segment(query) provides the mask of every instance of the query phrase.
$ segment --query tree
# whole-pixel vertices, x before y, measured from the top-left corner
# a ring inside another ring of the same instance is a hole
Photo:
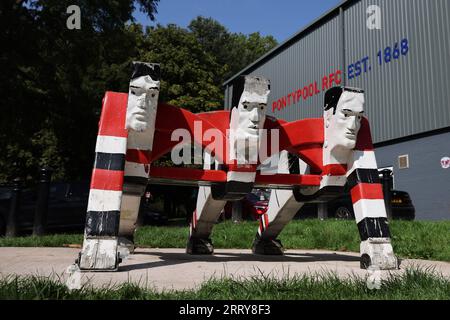
[[[232,36],[224,26],[223,26],[217,21],[211,18],[207,18],[200,16],[190,22],[188,28],[195,37],[204,51],[208,52],[214,56],[217,62],[222,68],[221,70],[217,70],[215,77],[215,83],[220,86],[222,81],[230,73],[230,54],[233,45]]]
[[[144,31],[141,25],[134,23],[132,13],[139,7],[153,19],[159,0],[2,0],[0,4],[0,39],[2,46],[0,53],[0,87],[2,91],[0,126],[0,139],[2,146],[0,156],[0,182],[9,181],[18,176],[29,179],[36,174],[40,166],[50,166],[55,169],[54,178],[74,179],[89,178],[94,158],[95,139],[102,98],[106,90],[127,92],[129,82],[131,61],[136,60],[162,63],[161,100],[198,112],[215,110],[223,108],[223,93],[222,82],[277,44],[273,37],[262,37],[258,33],[247,35],[230,33],[224,26],[212,19],[199,17],[193,20],[187,29],[171,25],[148,28]],[[66,26],[68,5],[77,4],[81,10],[81,29],[69,30]]]
[[[195,112],[208,111],[217,109],[222,105],[223,97],[223,93],[220,87],[215,83],[214,79],[216,74],[220,74],[223,67],[218,64],[213,54],[204,50],[195,36],[187,30],[172,24],[165,27],[159,25],[154,28],[148,28],[145,40],[143,45],[140,49],[140,59],[144,61],[161,62],[161,87],[160,100],[168,102]]]
[[[277,41],[271,36],[261,36],[258,31],[247,36],[241,33],[230,33],[227,29],[214,19],[200,16],[191,21],[188,27],[198,40],[204,50],[213,54],[216,58],[219,65],[223,66],[223,74],[220,74],[217,81],[217,85],[221,85],[224,81],[232,76],[273,48],[277,45]]]
[[[231,76],[272,48],[278,43],[272,36],[263,37],[258,33],[254,33],[248,36],[231,33],[218,22],[211,18],[198,17],[192,20],[187,29],[182,28],[173,24],[166,26],[157,25],[156,27],[147,29],[139,56],[142,61],[160,62],[162,75],[160,99],[195,112],[200,112],[223,109],[223,92],[222,83]]]
[[[0,3],[0,19],[2,50],[0,54],[0,86],[4,92],[1,103],[0,138],[5,144],[0,155],[0,182],[19,176],[29,178],[37,172],[38,167],[45,165],[54,166],[56,178],[74,178],[87,177],[92,167],[94,145],[101,100],[105,90],[125,90],[129,79],[129,71],[127,63],[137,56],[137,45],[139,32],[128,24],[133,21],[132,13],[138,6],[153,19],[158,0],[79,0],[31,0],[27,1],[5,0]],[[81,30],[69,30],[66,26],[67,6],[77,4],[81,9]]]

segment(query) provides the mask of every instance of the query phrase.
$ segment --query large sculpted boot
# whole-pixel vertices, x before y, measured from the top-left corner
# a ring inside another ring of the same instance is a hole
[[[193,237],[189,237],[187,244],[186,251],[187,254],[196,255],[210,255],[214,253],[214,247],[213,247],[211,239],[205,239]]]
[[[283,255],[284,253],[284,249],[280,240],[276,239],[261,239],[259,235],[257,235],[253,243],[252,247],[252,251],[254,254],[269,255]]]

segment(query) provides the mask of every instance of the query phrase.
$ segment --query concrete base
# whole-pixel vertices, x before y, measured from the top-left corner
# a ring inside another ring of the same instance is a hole
[[[399,268],[399,263],[397,258],[394,254],[390,239],[386,238],[374,238],[361,242],[360,247],[361,259],[361,263],[360,265],[362,269],[374,268],[380,270],[395,270]]]
[[[85,238],[84,240],[83,247],[78,259],[77,264],[81,270],[98,271],[113,271],[118,269],[118,265],[120,261],[118,254],[118,239],[89,239]]]

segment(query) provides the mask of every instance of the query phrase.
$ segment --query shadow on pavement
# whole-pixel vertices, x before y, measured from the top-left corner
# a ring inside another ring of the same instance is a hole
[[[147,252],[141,252],[137,250],[134,255],[155,255],[163,261],[153,261],[153,262],[124,265],[119,267],[119,272],[123,271],[125,272],[135,270],[153,268],[192,262],[240,262],[238,261],[255,262],[316,262],[334,261],[351,262],[358,262],[360,261],[359,257],[352,256],[335,253],[330,254],[328,253],[291,253],[287,252],[284,256],[271,256],[257,255],[250,253],[223,253],[219,252],[214,255],[189,255],[185,253],[177,253]]]

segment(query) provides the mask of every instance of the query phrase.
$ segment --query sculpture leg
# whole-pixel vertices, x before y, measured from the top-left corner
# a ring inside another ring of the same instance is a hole
[[[277,238],[285,226],[293,219],[295,215],[301,208],[303,204],[296,201],[292,191],[290,190],[273,190],[272,189],[267,212],[260,217],[260,225],[252,247],[253,253],[267,255],[283,255],[283,248],[281,243]]]
[[[289,190],[277,190],[273,189],[270,196],[268,209],[267,212],[260,217],[260,225],[252,246],[253,253],[267,255],[282,255],[284,251],[281,242],[277,238],[283,229],[294,217],[296,213],[299,211],[304,204],[296,201],[293,191]],[[290,174],[289,154],[285,151],[281,151],[277,171],[279,173],[286,174]],[[306,169],[306,165],[299,160],[300,169],[303,173]]]
[[[370,267],[374,267],[381,270],[390,270],[398,268],[398,262],[397,258],[394,254],[391,242],[391,237],[386,212],[385,204],[383,198],[382,186],[380,182],[377,168],[373,151],[358,151],[354,165],[348,176],[348,182],[350,189],[356,221],[361,239],[360,251],[361,257],[361,268],[366,269]]]
[[[124,120],[127,95],[108,92],[105,96],[96,148],[96,157],[91,182],[86,219],[83,247],[77,262],[80,268],[86,270],[102,270],[107,271],[116,270],[120,261],[117,249],[117,245],[123,182],[127,132],[124,128],[125,118]]]
[[[213,199],[210,187],[205,187],[201,186],[198,193],[196,210],[194,211],[190,227],[190,233],[187,245],[186,252],[189,254],[212,254],[214,250],[210,237],[214,225],[217,221],[222,211],[226,204],[226,201],[222,200],[215,200]]]
[[[145,163],[130,162],[126,160],[125,167],[125,172],[122,203],[121,208],[119,234],[119,251],[125,253],[134,253],[135,246],[134,239],[134,234],[136,230],[141,200],[146,188],[148,180],[148,171],[149,165]],[[144,153],[147,151],[138,151]]]
[[[121,207],[119,230],[119,251],[126,255],[127,251],[130,253],[134,253],[135,246],[134,239],[134,235],[137,225],[141,199],[145,191],[147,179],[145,177],[141,182],[135,181],[134,183],[126,182],[124,184],[124,188]],[[125,182],[127,178],[125,175]]]

